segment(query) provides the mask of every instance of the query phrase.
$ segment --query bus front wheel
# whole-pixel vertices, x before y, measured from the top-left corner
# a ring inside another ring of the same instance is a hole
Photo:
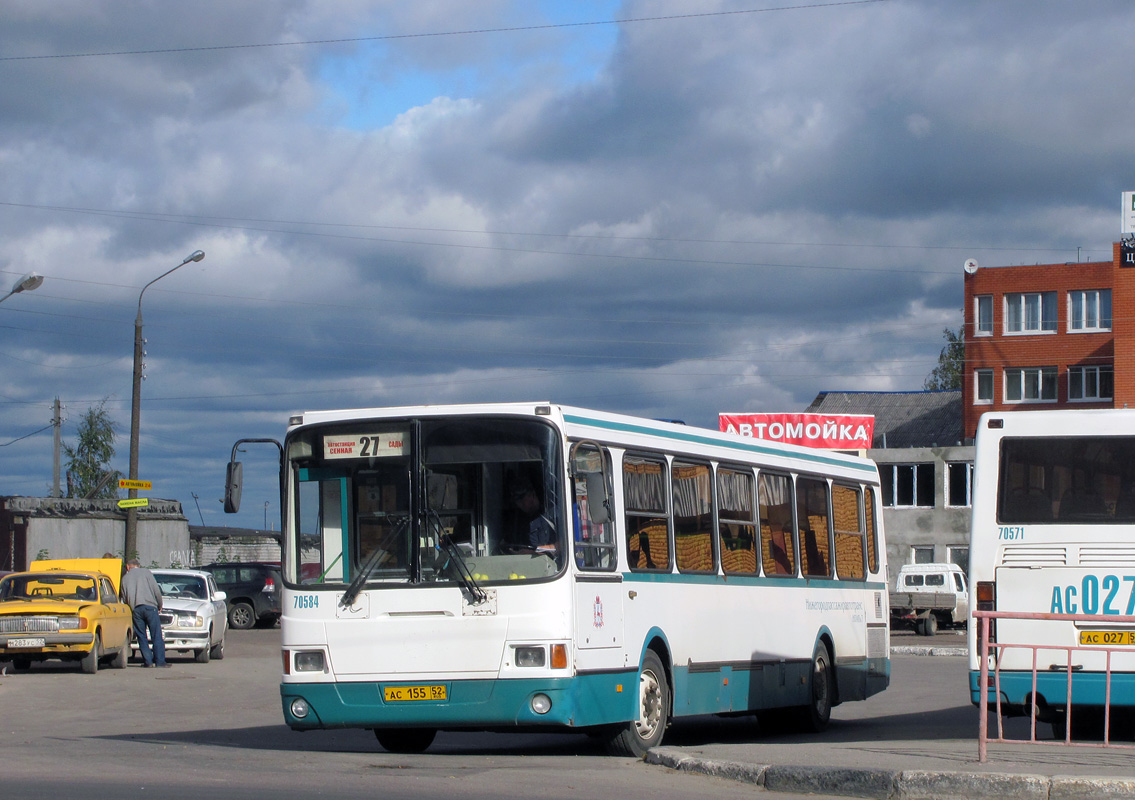
[[[667,676],[661,660],[653,650],[647,650],[639,675],[638,712],[636,719],[612,728],[605,743],[607,752],[612,755],[640,758],[651,748],[661,743],[668,719],[670,702],[670,692]]]
[[[375,729],[374,733],[380,745],[388,752],[399,754],[417,754],[426,751],[432,743],[437,733],[436,729],[420,728],[394,728],[390,729]]]

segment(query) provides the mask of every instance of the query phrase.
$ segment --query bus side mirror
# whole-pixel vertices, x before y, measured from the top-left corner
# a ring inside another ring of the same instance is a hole
[[[231,461],[227,464],[224,503],[224,513],[235,513],[239,511],[242,489],[242,462]]]
[[[603,473],[595,472],[585,473],[585,479],[587,492],[588,510],[591,521],[596,524],[603,524],[609,520],[609,499],[607,493],[606,483]]]

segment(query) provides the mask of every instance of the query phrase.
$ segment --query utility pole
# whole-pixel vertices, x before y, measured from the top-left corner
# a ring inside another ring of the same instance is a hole
[[[53,483],[52,498],[62,498],[60,482],[61,458],[61,428],[62,422],[60,398],[57,396],[54,401],[52,422],[53,428]]]

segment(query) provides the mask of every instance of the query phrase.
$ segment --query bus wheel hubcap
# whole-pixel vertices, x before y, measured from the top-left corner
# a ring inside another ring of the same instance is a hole
[[[656,733],[661,722],[662,714],[662,695],[659,683],[655,675],[649,671],[644,671],[640,676],[640,702],[641,706],[640,719],[635,723],[639,736],[646,741]]]

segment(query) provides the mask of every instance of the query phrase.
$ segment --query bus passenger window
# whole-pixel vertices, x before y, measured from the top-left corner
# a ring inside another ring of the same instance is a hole
[[[754,507],[753,474],[749,472],[719,469],[717,474],[718,488],[719,546],[723,571],[727,574],[758,574],[758,569]]]
[[[836,575],[841,579],[862,580],[865,576],[865,536],[861,528],[860,519],[861,496],[858,488],[836,485],[832,486],[833,525],[835,532]]]
[[[879,567],[876,543],[876,529],[874,520],[875,510],[875,491],[872,487],[865,490],[864,509],[865,529],[867,553],[867,565],[870,573],[876,573]]]
[[[623,466],[628,566],[633,570],[647,570],[670,571],[669,520],[666,497],[665,463],[659,461],[635,456],[625,456]]]
[[[684,572],[709,572],[715,570],[713,553],[712,512],[712,489],[709,465],[673,463],[671,473],[675,546],[675,552],[678,569]]]
[[[792,503],[791,479],[787,476],[761,472],[758,483],[762,562],[765,575],[776,576],[794,576],[796,572]]]
[[[830,549],[829,545],[827,485],[825,481],[800,477],[797,481],[797,510],[802,556],[802,573],[807,576],[830,576]]]

